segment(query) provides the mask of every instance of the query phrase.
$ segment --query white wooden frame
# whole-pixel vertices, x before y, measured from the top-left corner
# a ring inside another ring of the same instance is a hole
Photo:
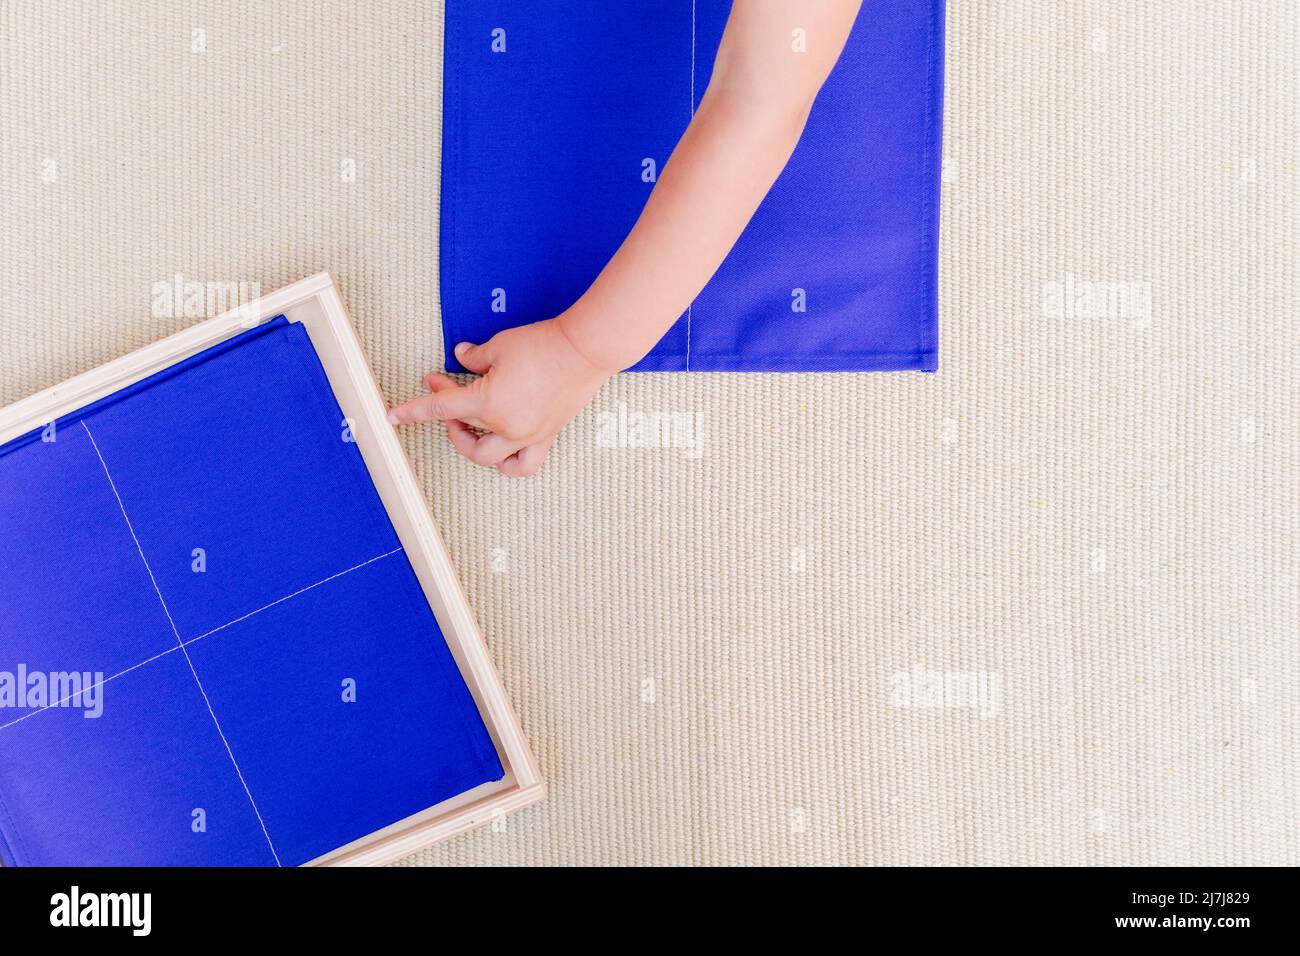
[[[308,865],[374,865],[387,863],[543,798],[544,789],[535,763],[400,441],[386,417],[386,408],[341,297],[329,273],[316,274],[0,410],[0,444],[31,431],[279,315],[304,325],[345,416],[351,421],[358,448],[499,754],[505,774],[502,780],[485,784],[326,854]]]

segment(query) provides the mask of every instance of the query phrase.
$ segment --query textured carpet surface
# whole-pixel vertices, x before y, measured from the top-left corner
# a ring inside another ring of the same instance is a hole
[[[955,2],[950,3],[941,269],[941,369],[938,374],[620,376],[569,429],[538,479],[514,482],[463,463],[431,426],[403,436],[551,789],[548,802],[408,859],[411,864],[565,863],[1168,864],[1300,863],[1297,732],[1300,715],[1300,379],[1297,375],[1297,10],[1291,2]],[[188,325],[158,282],[258,283],[265,292],[321,269],[336,273],[388,398],[406,399],[441,355],[436,292],[441,6],[412,3],[6,2],[0,8],[0,399],[8,403]],[[624,447],[616,422],[672,422],[667,448]]]

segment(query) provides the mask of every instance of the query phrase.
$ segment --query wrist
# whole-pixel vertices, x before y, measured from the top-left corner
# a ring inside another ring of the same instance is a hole
[[[551,320],[558,338],[572,355],[581,372],[587,376],[603,381],[623,369],[606,364],[589,350],[579,329],[574,328],[572,323],[565,320],[566,312]]]
[[[560,314],[553,320],[561,336],[573,351],[595,375],[608,378],[636,363],[642,356],[625,357],[617,350],[602,349],[590,331],[590,326],[576,310],[576,306]]]

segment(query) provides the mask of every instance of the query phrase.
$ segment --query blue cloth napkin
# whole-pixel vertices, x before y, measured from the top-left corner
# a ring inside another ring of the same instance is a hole
[[[731,4],[722,0],[533,0],[459,0],[446,6],[441,205],[441,298],[448,369],[464,371],[451,350],[460,340],[481,343],[502,329],[557,315],[579,298],[631,228],[662,168],[702,97]],[[936,289],[944,14],[943,0],[872,0],[865,5],[840,61],[822,91],[795,154],[717,275],[636,370],[821,371],[934,370],[937,366]]]
[[[503,774],[497,754],[388,518],[304,329],[279,318],[0,448],[0,731],[0,857],[6,865],[294,865],[311,859]]]

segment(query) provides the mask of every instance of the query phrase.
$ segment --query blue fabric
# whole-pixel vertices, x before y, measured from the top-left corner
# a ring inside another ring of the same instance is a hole
[[[58,421],[53,443],[35,431],[0,448],[0,673],[102,672],[102,716],[89,719],[83,706],[0,706],[0,857],[6,865],[297,865],[503,774],[493,744],[391,525],[304,329],[279,318]],[[206,571],[194,571],[194,549],[203,548]],[[206,831],[193,832],[198,809]]]
[[[705,90],[730,4],[721,0],[534,0],[456,0],[446,10],[441,207],[441,297],[448,369],[464,371],[451,350],[460,341],[484,342],[499,330],[558,315],[580,296],[631,229],[653,185],[641,178],[645,158],[661,170]],[[943,0],[872,0],[865,5],[840,61],[822,91],[796,153],[717,274],[688,311],[635,369],[722,371],[934,370],[937,366],[936,274],[944,15]]]

